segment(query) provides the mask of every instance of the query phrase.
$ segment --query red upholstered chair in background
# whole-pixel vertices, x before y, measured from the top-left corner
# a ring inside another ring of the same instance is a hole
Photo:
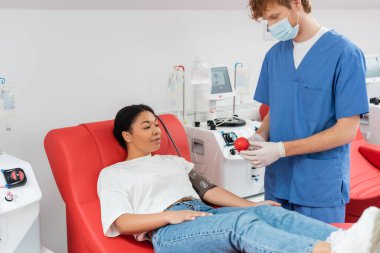
[[[265,116],[266,116],[269,111],[269,106],[265,104],[262,104],[259,109],[259,113],[261,118],[261,120],[263,120]]]
[[[131,236],[119,236],[115,238],[108,238],[103,235],[100,216],[100,206],[97,194],[97,179],[102,168],[125,159],[127,154],[118,144],[112,135],[113,121],[109,120],[52,130],[45,137],[45,148],[55,180],[66,206],[68,249],[70,253],[88,253],[109,252],[116,253],[120,252],[147,253],[154,252],[149,242],[138,242]],[[172,136],[182,155],[186,160],[190,161],[190,155],[186,135],[182,124],[172,115],[162,115],[161,117]],[[169,154],[178,155],[162,128],[161,148],[155,154]]]
[[[361,134],[359,129],[355,139],[351,144],[350,179],[350,202],[347,206],[346,211],[346,222],[356,222],[366,208],[370,206],[375,206],[380,208],[380,146],[368,144]]]

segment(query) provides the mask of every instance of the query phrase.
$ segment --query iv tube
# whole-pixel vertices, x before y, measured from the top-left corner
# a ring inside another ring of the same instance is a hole
[[[186,106],[185,101],[185,67],[182,65],[176,65],[175,67],[174,65],[174,70],[179,71],[181,71],[182,75],[183,92],[182,96],[183,100],[182,98],[183,103],[182,108],[182,119],[184,123],[185,121],[185,104]]]

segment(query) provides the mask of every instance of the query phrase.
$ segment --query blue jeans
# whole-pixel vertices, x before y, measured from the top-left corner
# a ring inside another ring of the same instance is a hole
[[[216,209],[208,206],[199,200],[193,200],[176,204],[169,209],[170,211],[183,210],[192,210],[212,213],[212,216],[199,217],[192,221],[188,221],[178,224],[165,226],[158,229],[152,236],[152,243],[156,253],[176,253],[199,252],[209,253],[240,252],[292,253],[305,252],[311,252],[317,242],[326,240],[330,233],[337,230],[337,229],[329,225],[294,212],[279,207],[267,206],[269,205],[245,208],[225,207]]]
[[[265,200],[272,200],[277,202],[281,204],[283,208],[300,213],[308,217],[322,221],[328,223],[345,223],[345,215],[346,205],[344,204],[338,206],[328,207],[312,207],[304,206],[292,203],[287,200],[277,198],[265,191]]]

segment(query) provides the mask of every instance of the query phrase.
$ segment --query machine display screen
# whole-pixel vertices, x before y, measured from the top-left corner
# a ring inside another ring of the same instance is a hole
[[[211,77],[212,85],[211,94],[230,93],[232,92],[232,88],[229,76],[227,67],[223,66],[224,67],[215,67],[211,68]]]
[[[379,60],[377,56],[373,56],[371,57],[366,57],[366,65],[367,67],[366,78],[380,78],[380,65]]]

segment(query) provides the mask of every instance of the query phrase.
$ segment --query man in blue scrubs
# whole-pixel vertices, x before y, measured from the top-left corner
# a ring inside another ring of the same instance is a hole
[[[349,144],[355,136],[358,128],[360,115],[367,113],[369,109],[365,83],[365,61],[362,51],[345,37],[318,24],[311,14],[310,0],[250,0],[250,7],[254,20],[264,19],[268,21],[268,28],[272,35],[280,41],[269,50],[264,59],[254,99],[270,106],[270,111],[264,119],[260,128],[251,139],[251,150],[239,152],[243,157],[248,160],[256,167],[266,166],[265,183],[265,198],[279,202],[286,208],[325,222],[345,222],[345,205],[349,200]]]

